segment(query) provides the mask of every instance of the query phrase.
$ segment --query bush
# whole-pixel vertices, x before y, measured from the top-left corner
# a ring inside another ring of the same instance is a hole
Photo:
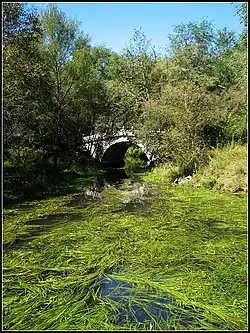
[[[44,156],[43,151],[38,149],[37,150],[25,147],[26,148],[16,149],[12,149],[9,151],[10,155],[9,161],[8,163],[14,167],[19,175],[21,175],[25,178],[29,179],[34,177],[34,175],[38,174],[41,170],[43,168]]]
[[[165,140],[162,146],[162,155],[171,156],[171,158],[176,167],[178,167],[179,175],[186,176],[192,175],[199,168],[207,162],[208,158],[207,154],[208,150],[202,142],[197,136],[192,136],[191,133],[187,134],[187,133],[176,130],[172,130],[165,134]]]
[[[200,183],[201,186],[205,188],[210,189],[214,188],[217,183],[217,181],[215,177],[210,177],[203,179]]]
[[[167,169],[166,177],[170,182],[174,182],[174,181],[176,178],[180,177],[181,173],[180,174],[180,169],[177,167],[174,167]]]
[[[13,162],[9,159],[7,160],[5,160],[4,163],[4,169],[7,169],[15,167],[13,166]]]
[[[130,170],[134,170],[134,171],[139,169],[144,168],[147,166],[147,158],[143,150],[140,148],[136,146],[132,146],[130,147],[129,147],[124,157],[125,167],[126,169]]]

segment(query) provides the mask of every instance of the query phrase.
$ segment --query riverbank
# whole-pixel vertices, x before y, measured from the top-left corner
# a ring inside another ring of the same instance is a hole
[[[72,330],[171,329],[242,330],[247,329],[247,205],[246,195],[238,196],[234,194],[184,186],[175,186],[163,181],[157,172],[151,172],[139,181],[126,179],[120,185],[118,181],[98,188],[98,182],[86,185],[86,178],[80,177],[71,184],[74,193],[41,200],[29,201],[8,209],[4,209],[4,239],[3,272],[4,330]],[[109,281],[118,280],[128,284],[123,289],[119,288],[115,297],[103,297],[101,291],[106,277]]]
[[[247,151],[247,144],[232,144],[230,145],[215,149],[211,149],[209,153],[209,159],[208,163],[197,169],[195,173],[187,177],[189,181],[179,174],[179,169],[175,166],[166,164],[165,166],[155,168],[154,173],[156,178],[161,177],[162,182],[170,182],[174,183],[175,180],[181,184],[184,180],[186,185],[198,188],[201,188],[217,190],[225,192],[242,193],[246,193],[248,190],[247,164],[248,160]]]
[[[219,190],[221,191],[240,192],[247,192],[248,188],[248,180],[247,175],[248,171],[247,166],[248,166],[247,145],[245,144],[231,144],[231,145],[216,149],[210,152],[209,164],[200,169],[194,176],[191,183],[193,186]]]

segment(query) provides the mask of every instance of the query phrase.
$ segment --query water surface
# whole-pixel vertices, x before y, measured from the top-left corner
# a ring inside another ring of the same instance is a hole
[[[159,322],[164,321],[171,316],[171,312],[167,305],[173,303],[173,299],[170,295],[166,295],[159,297],[152,295],[149,291],[136,289],[131,283],[116,279],[113,276],[102,275],[99,277],[100,287],[100,295],[103,299],[107,299],[117,302],[117,309],[112,312],[116,316],[115,323],[119,325],[123,324],[126,320],[136,323],[151,322],[155,320]]]

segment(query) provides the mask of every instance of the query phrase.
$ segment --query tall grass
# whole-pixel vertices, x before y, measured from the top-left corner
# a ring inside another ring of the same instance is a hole
[[[219,189],[233,192],[242,190],[247,192],[247,144],[243,145],[232,145],[221,148],[216,149],[211,152],[209,164],[204,167],[198,171],[193,180],[193,184],[200,186]]]

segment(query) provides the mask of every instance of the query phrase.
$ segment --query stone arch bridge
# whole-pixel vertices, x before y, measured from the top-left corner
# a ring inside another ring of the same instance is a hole
[[[153,160],[153,153],[136,137],[132,131],[122,129],[112,134],[108,134],[102,135],[98,134],[87,136],[83,136],[83,145],[84,149],[90,153],[92,157],[98,160],[104,164],[111,165],[123,165],[124,163],[123,159],[125,154],[127,150],[131,145],[135,145],[139,147],[143,150],[148,164],[150,164]]]

